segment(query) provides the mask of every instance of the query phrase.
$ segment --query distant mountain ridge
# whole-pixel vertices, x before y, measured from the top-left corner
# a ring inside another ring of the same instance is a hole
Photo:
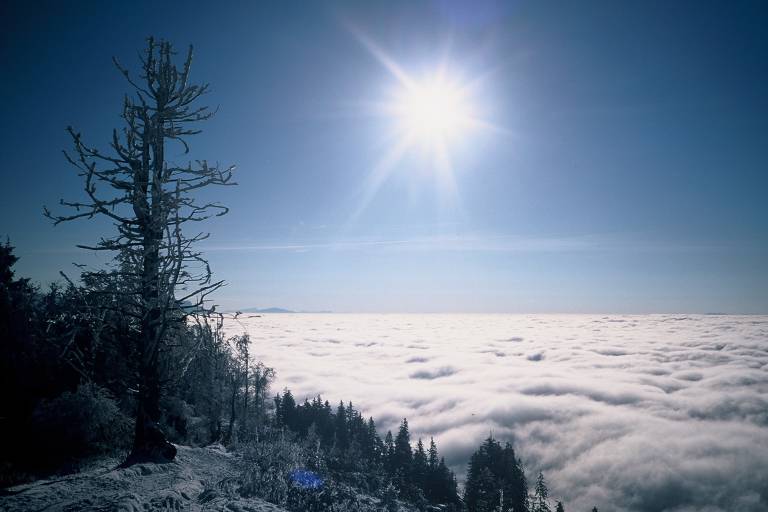
[[[257,308],[247,308],[237,310],[243,313],[269,313],[273,314],[278,313],[282,314],[283,313],[332,313],[332,311],[298,311],[282,308],[277,307],[261,308]]]
[[[296,313],[296,311],[291,310],[277,307],[261,308],[257,308],[248,308],[238,310],[244,313]]]

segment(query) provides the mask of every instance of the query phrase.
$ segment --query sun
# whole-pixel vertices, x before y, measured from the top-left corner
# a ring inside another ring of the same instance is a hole
[[[462,88],[445,80],[433,79],[420,82],[411,82],[402,86],[394,101],[393,110],[399,123],[400,128],[408,140],[428,145],[443,144],[466,134],[470,126],[472,117],[467,97]]]
[[[492,133],[507,134],[507,130],[492,123],[486,117],[489,111],[485,81],[492,74],[488,71],[463,69],[454,65],[449,53],[444,52],[426,69],[422,66],[422,75],[415,74],[404,67],[361,30],[350,24],[350,31],[388,73],[389,84],[382,88],[385,96],[362,102],[366,115],[372,114],[386,122],[378,126],[386,126],[383,139],[387,144],[380,158],[373,163],[360,190],[358,206],[350,216],[350,223],[358,218],[377,194],[382,185],[394,174],[402,170],[408,176],[431,176],[442,208],[460,205],[460,200],[458,175],[468,171],[474,148],[481,144],[487,144],[487,137],[475,137]]]

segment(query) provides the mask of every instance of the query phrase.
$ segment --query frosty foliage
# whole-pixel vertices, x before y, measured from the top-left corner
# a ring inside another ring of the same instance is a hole
[[[374,512],[381,510],[375,499],[363,495],[346,485],[340,484],[330,479],[319,479],[316,472],[327,468],[316,466],[311,448],[304,443],[288,440],[281,434],[277,439],[251,444],[246,448],[244,456],[244,470],[239,491],[243,496],[255,496],[279,505],[293,512],[347,511]],[[313,475],[313,485],[305,485],[307,473]]]
[[[66,392],[56,398],[42,402],[33,413],[33,421],[39,441],[51,464],[80,459],[84,457],[107,454],[123,454],[129,448],[132,423],[129,419],[119,408],[107,391],[92,383],[80,384],[75,392]]]

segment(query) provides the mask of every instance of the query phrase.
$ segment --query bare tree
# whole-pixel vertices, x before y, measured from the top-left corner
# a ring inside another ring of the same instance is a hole
[[[180,69],[173,61],[175,53],[170,43],[149,38],[144,52],[140,55],[141,71],[136,78],[114,58],[114,63],[133,89],[133,94],[125,96],[122,110],[123,128],[113,130],[109,153],[103,153],[83,142],[81,134],[69,127],[75,150],[65,155],[84,181],[85,202],[60,202],[73,210],[70,215],[55,215],[45,208],[45,214],[57,224],[66,221],[102,217],[112,220],[115,232],[92,245],[78,247],[115,253],[114,264],[107,270],[84,272],[84,281],[91,288],[112,298],[109,306],[133,318],[136,334],[130,342],[135,344],[136,361],[137,409],[133,451],[126,462],[173,460],[176,450],[165,438],[159,427],[161,383],[159,361],[172,329],[190,315],[209,312],[207,296],[223,285],[223,281],[214,281],[208,264],[195,245],[209,235],[196,231],[190,235],[184,230],[190,225],[227,212],[227,208],[217,203],[198,202],[193,195],[200,188],[217,185],[232,185],[233,166],[222,168],[202,160],[179,167],[166,159],[167,144],[177,141],[188,154],[187,138],[200,132],[194,125],[211,117],[215,112],[195,103],[208,89],[208,85],[193,85],[189,82],[192,57],[191,45]]]

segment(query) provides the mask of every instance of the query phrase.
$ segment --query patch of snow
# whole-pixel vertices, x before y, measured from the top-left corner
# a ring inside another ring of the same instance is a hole
[[[138,464],[128,468],[97,469],[52,480],[40,481],[10,488],[6,491],[8,495],[0,497],[0,510],[9,512],[35,510],[60,511],[113,510],[123,512],[170,511],[181,510],[189,511],[252,512],[286,512],[282,508],[257,498],[238,498],[225,491],[228,482],[232,482],[240,473],[240,460],[238,455],[228,452],[221,444],[203,448],[177,446],[178,452],[175,462],[164,464]]]

